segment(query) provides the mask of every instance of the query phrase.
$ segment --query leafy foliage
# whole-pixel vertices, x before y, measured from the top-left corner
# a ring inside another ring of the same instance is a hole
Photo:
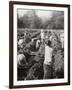
[[[62,11],[53,11],[52,17],[45,20],[45,22],[43,22],[41,18],[37,15],[35,10],[29,10],[21,17],[18,16],[17,18],[18,20],[17,21],[18,25],[17,23],[18,28],[28,28],[31,29],[29,28],[35,29],[33,28],[40,29],[42,28],[47,29],[64,29],[64,12]]]

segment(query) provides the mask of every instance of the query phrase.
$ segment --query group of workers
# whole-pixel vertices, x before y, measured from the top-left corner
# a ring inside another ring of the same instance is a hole
[[[45,36],[45,34],[43,30],[44,29],[41,29],[41,33],[40,34],[41,40],[37,40],[36,43],[36,47],[37,49],[40,43],[44,45],[45,47],[45,52],[44,61],[43,65],[44,73],[43,79],[51,79],[52,78],[51,75],[51,70],[52,66],[51,68],[52,57],[53,49],[51,45],[52,39],[52,35],[48,36]],[[24,61],[25,59],[25,63],[26,61],[25,57],[22,53],[20,56],[20,53],[17,57],[19,65],[23,59]],[[62,46],[63,49],[64,47],[64,34],[61,34],[60,37],[61,42]],[[23,42],[23,39],[21,39],[20,41],[19,39],[18,45],[20,45],[21,46]],[[34,42],[34,39],[32,39],[32,42]]]

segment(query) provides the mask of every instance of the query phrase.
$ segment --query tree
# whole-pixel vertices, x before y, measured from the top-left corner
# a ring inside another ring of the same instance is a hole
[[[53,15],[51,19],[52,23],[52,28],[57,29],[64,29],[64,12],[62,11],[57,11],[53,12]]]
[[[18,28],[22,28],[23,26],[23,22],[21,17],[19,17],[18,13],[17,16],[17,26]]]
[[[46,28],[51,29],[64,29],[64,12],[62,11],[54,11],[51,19],[47,20],[46,21],[44,24],[44,28],[45,28],[48,29]]]
[[[25,13],[27,14],[22,15],[24,16],[19,19],[18,17],[18,26],[21,27],[22,25],[22,28],[41,28],[42,27],[42,23],[41,19],[37,16],[35,10],[29,10]]]

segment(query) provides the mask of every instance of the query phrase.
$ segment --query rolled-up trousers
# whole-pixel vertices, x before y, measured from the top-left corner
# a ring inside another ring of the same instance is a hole
[[[52,66],[51,65],[43,64],[44,74],[43,79],[51,79],[52,77]]]

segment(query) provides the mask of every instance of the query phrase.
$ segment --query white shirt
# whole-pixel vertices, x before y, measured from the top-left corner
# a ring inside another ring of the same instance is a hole
[[[64,34],[63,32],[60,36],[61,43],[62,45],[62,49],[64,46]]]
[[[44,39],[44,33],[42,29],[41,32],[41,39]]]
[[[49,39],[51,41],[53,37],[54,36],[50,36]]]
[[[18,43],[20,46],[22,44],[24,40],[22,39],[20,39]]]
[[[53,49],[49,47],[49,46],[45,44],[45,57],[44,64],[45,64],[49,65],[52,60],[52,53]]]
[[[61,40],[62,43],[64,40],[64,34],[63,32],[60,36]]]
[[[40,40],[37,40],[36,44],[36,48],[40,47],[39,46]]]
[[[17,57],[17,63],[20,64],[22,63],[20,63],[24,58],[25,60],[25,56],[23,54],[19,54]]]

